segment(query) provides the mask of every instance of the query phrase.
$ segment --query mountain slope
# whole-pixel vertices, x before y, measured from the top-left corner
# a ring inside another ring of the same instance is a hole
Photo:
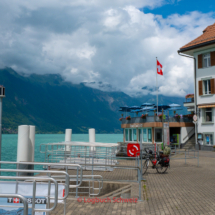
[[[8,68],[0,70],[0,84],[4,85],[6,89],[6,98],[3,99],[3,132],[8,133],[16,132],[18,124],[32,124],[37,126],[37,130],[39,133],[58,132],[64,132],[64,129],[68,128],[72,128],[74,133],[86,133],[90,127],[95,128],[97,132],[104,133],[117,132],[121,132],[119,118],[121,113],[117,112],[119,105],[135,105],[138,101],[121,92],[109,93],[87,87],[83,84],[76,85],[66,82],[64,82],[60,75],[33,75],[26,77],[20,75],[11,69]]]
[[[3,100],[3,106],[2,121],[3,133],[16,133],[17,131],[18,125],[24,124],[35,125],[38,133],[52,133],[63,132],[67,128],[72,128],[74,133],[87,133],[89,128],[95,128],[97,133],[111,133],[122,132],[119,119],[121,114],[118,110],[120,106],[129,105],[127,106],[139,105],[145,102],[155,102],[155,97],[150,95],[140,98],[132,98],[124,93],[122,92],[106,92],[88,87],[83,84],[73,84],[64,81],[60,75],[39,75],[33,74],[29,76],[22,76],[10,68],[0,69],[0,84],[4,85],[6,90],[6,96]],[[181,104],[184,98],[172,98],[163,96],[159,96],[159,104],[177,102]]]

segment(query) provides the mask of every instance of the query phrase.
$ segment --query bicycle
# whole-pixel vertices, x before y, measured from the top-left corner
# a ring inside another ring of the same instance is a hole
[[[169,156],[163,155],[162,151],[161,153],[160,151],[159,154],[151,152],[153,151],[147,148],[143,150],[146,152],[146,155],[142,158],[146,159],[143,165],[142,170],[143,168],[142,174],[144,175],[146,172],[149,166],[150,161],[152,163],[152,167],[153,169],[157,168],[156,169],[159,174],[164,174],[167,170],[170,165],[170,161]]]

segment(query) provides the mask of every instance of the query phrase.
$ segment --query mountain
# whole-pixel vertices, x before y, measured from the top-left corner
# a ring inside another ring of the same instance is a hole
[[[74,133],[87,133],[89,128],[95,128],[97,133],[108,133],[121,132],[119,117],[120,118],[120,114],[118,111],[119,106],[127,104],[128,105],[134,105],[140,102],[136,99],[130,98],[129,96],[121,92],[105,92],[85,86],[84,84],[75,85],[64,81],[60,75],[39,75],[33,74],[29,76],[22,76],[10,68],[0,69],[0,84],[5,85],[5,92],[6,96],[3,100],[2,126],[4,133],[13,133],[17,132],[17,126],[23,124],[36,125],[37,131],[39,133],[52,133],[63,132],[67,128],[72,128]]]
[[[33,74],[28,76],[24,75],[21,75],[10,68],[0,69],[0,84],[5,85],[5,92],[6,96],[3,100],[2,125],[3,133],[16,133],[17,131],[18,125],[28,124],[29,125],[35,125],[37,133],[61,133],[67,128],[72,128],[74,133],[87,133],[89,128],[95,128],[97,133],[118,133],[122,132],[119,119],[122,113],[117,111],[120,106],[129,105],[127,106],[139,105],[150,100],[153,97],[147,96],[140,98],[133,98],[122,92],[107,92],[86,86],[84,83],[78,84],[73,84],[69,82],[65,82],[60,75],[53,74],[45,75],[39,75]],[[168,101],[169,97],[163,97],[163,102]],[[178,101],[176,97],[173,102],[182,101],[181,97]]]

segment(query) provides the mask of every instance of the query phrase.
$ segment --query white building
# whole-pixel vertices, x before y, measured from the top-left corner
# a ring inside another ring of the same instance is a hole
[[[213,146],[215,145],[215,24],[209,26],[204,30],[202,35],[197,38],[179,49],[178,53],[181,55],[187,57],[192,57],[194,60],[194,70],[195,92],[195,99],[194,97],[195,105],[195,112],[197,112],[198,120],[197,129],[197,133],[203,133],[203,140],[199,142],[201,146],[199,147],[203,150],[213,150]]]

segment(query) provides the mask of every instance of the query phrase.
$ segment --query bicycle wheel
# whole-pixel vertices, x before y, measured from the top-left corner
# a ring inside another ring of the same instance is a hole
[[[142,174],[144,175],[146,172],[148,168],[149,164],[149,160],[148,159],[146,160],[145,161],[142,167]]]
[[[159,163],[156,164],[156,169],[159,174],[163,174],[167,171],[168,167],[169,166],[163,166]]]

